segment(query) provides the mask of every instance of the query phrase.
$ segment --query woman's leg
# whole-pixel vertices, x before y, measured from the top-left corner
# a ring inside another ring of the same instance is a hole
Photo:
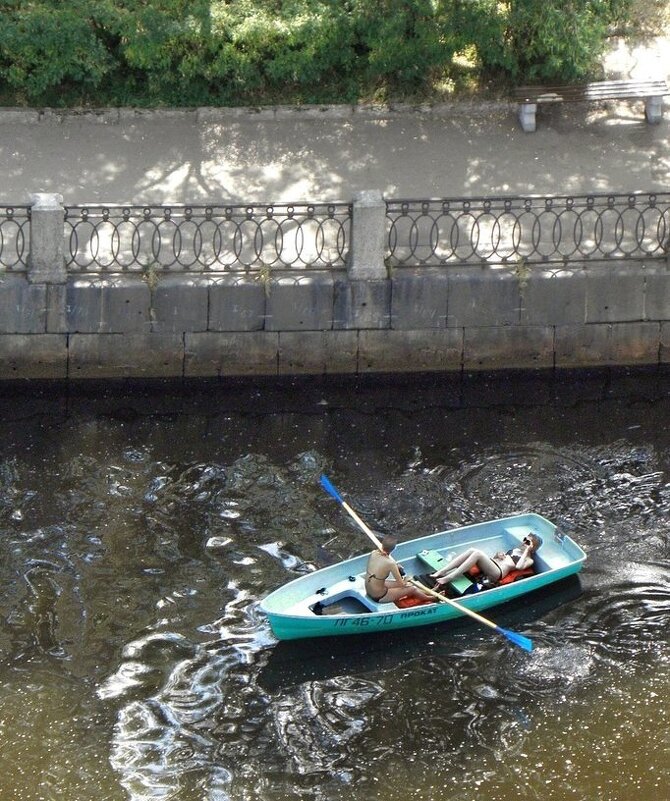
[[[441,585],[445,585],[459,576],[467,572],[476,564],[490,578],[496,581],[500,579],[501,573],[496,563],[489,557],[481,551],[475,549],[471,549],[465,559],[461,560],[459,564],[452,569],[444,573],[437,583]]]
[[[382,603],[393,602],[402,598],[415,597],[422,600],[431,601],[435,600],[432,596],[411,585],[398,586],[396,582],[394,586],[390,586],[386,594],[381,601]]]
[[[431,577],[438,578],[443,576],[462,565],[467,560],[471,557],[473,553],[482,553],[471,547],[450,560],[448,564],[431,574]]]

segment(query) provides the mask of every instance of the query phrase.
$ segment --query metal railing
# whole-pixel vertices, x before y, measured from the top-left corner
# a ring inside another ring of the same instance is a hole
[[[27,269],[27,265],[30,241],[30,207],[22,206],[1,206],[0,211],[0,271],[11,272],[23,272]]]
[[[271,269],[345,267],[351,235],[351,203],[282,203],[262,206],[245,205],[233,206],[68,206],[65,211],[65,258],[68,271],[139,271],[151,269],[170,271],[245,271]]]
[[[520,262],[545,264],[614,259],[633,259],[665,256],[670,248],[670,193],[634,194],[538,197],[456,198],[433,200],[390,200],[386,202],[388,229],[388,265],[393,266],[449,265],[464,264],[514,265]]]
[[[461,198],[380,201],[379,215],[386,215],[387,235],[385,252],[378,254],[391,267],[487,265],[496,266],[545,265],[549,268],[592,261],[666,258],[670,253],[670,193],[619,194],[539,197]],[[343,268],[349,266],[355,203],[281,203],[269,205],[179,206],[88,205],[64,207],[64,257],[68,272],[143,272],[148,270],[186,272],[243,272],[270,270]],[[0,205],[0,272],[25,272],[30,254],[31,207]],[[361,228],[358,235],[365,239],[371,229]]]

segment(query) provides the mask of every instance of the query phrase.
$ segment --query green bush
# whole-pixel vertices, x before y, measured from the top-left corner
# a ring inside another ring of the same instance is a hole
[[[356,93],[356,60],[348,14],[339,0],[286,0],[282,2],[250,2],[242,0],[232,5],[218,3],[219,13],[213,21],[212,34],[212,60],[206,72],[212,86],[212,94],[217,93],[225,101],[244,96],[251,100],[291,100],[299,102],[315,102],[344,96],[354,100]]]
[[[57,90],[66,92],[74,88],[76,93],[85,93],[96,88],[112,67],[112,59],[97,35],[81,4],[73,2],[59,4],[45,3],[26,4],[19,2],[5,2],[0,30],[0,74],[4,91],[30,103],[53,97]]]
[[[190,105],[206,99],[208,93],[203,73],[207,65],[211,36],[210,3],[203,0],[152,0],[146,3],[106,0],[91,12],[101,36],[105,38],[116,67],[113,74],[108,74],[101,90],[103,96],[117,102],[138,102],[142,104]]]
[[[510,4],[508,25],[509,35],[509,49],[514,59],[509,68],[512,77],[530,81],[574,80],[583,78],[593,73],[605,48],[609,27],[627,5],[619,0],[565,0],[549,2],[545,0],[514,0]]]
[[[373,88],[386,87],[391,93],[421,90],[429,83],[436,71],[444,70],[455,50],[449,47],[450,33],[443,14],[436,13],[436,5],[430,0],[416,0],[410,3],[399,0],[379,0],[373,4],[365,0],[357,0],[352,4],[352,22],[362,78],[367,86]]]
[[[481,88],[494,76],[499,83],[570,80],[594,73],[611,25],[625,21],[632,0],[372,0],[99,0],[93,5],[80,0],[0,0],[0,96],[5,103],[40,105],[104,104],[151,105],[237,105],[267,103],[348,102],[375,97],[428,97],[439,80],[454,85],[463,70],[463,54],[467,53],[469,78]]]

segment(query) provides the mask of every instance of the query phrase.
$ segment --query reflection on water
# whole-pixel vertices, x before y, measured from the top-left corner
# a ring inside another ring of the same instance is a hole
[[[479,791],[491,799],[660,799],[670,792],[669,715],[665,701],[670,674],[670,542],[668,537],[670,377],[640,374],[631,376],[506,377],[365,386],[307,382],[270,389],[260,386],[143,387],[67,394],[55,388],[1,397],[0,509],[2,601],[0,607],[0,793],[2,798],[215,801],[230,799],[384,799],[401,794],[420,799],[470,799]],[[264,594],[301,573],[367,549],[359,533],[318,485],[325,470],[370,524],[409,537],[500,515],[535,510],[560,523],[590,554],[580,580],[496,612],[497,621],[534,639],[531,655],[468,623],[373,637],[277,644],[257,608]]]

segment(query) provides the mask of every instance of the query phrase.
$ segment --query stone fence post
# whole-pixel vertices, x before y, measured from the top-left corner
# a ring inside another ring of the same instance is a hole
[[[384,260],[386,249],[386,206],[380,190],[368,190],[360,192],[354,199],[352,222],[352,235],[351,258],[347,276],[352,280],[387,279],[388,273]]]
[[[63,196],[59,194],[43,193],[31,194],[30,247],[27,278],[31,283],[52,284],[60,284],[65,283],[67,276],[64,257],[64,213]]]

